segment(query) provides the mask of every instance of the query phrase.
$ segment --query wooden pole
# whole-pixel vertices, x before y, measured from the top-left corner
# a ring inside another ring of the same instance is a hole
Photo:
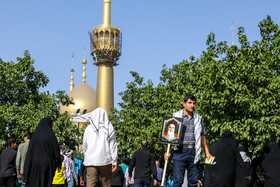
[[[167,144],[167,154],[166,152],[167,156],[167,160],[166,158],[165,163],[162,177],[161,186],[164,186],[166,172],[168,161],[168,155],[170,151],[170,148],[171,144]]]

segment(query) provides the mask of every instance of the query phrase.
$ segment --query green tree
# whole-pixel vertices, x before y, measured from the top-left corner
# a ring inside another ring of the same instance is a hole
[[[52,118],[54,122],[53,129],[58,139],[59,143],[64,143],[72,149],[77,144],[76,135],[77,131],[75,126],[71,125],[67,114],[60,114],[59,111],[58,104],[61,103],[68,105],[74,102],[62,91],[58,91],[54,94],[50,94],[49,92],[40,92],[40,88],[46,87],[50,79],[40,71],[35,71],[34,65],[34,60],[29,56],[31,55],[26,50],[23,58],[17,58],[17,63],[11,62],[3,62],[0,57],[0,138],[0,152],[6,147],[6,142],[9,137],[16,137],[18,143],[22,142],[24,134],[29,131],[33,133],[35,130],[37,125],[42,118],[48,116]]]
[[[279,26],[272,21],[270,16],[269,16],[259,23],[261,39],[250,43],[247,39],[244,28],[240,27],[238,32],[239,40],[239,44],[235,46],[230,46],[225,42],[215,42],[215,33],[210,33],[206,42],[207,50],[202,52],[201,56],[198,58],[191,56],[189,60],[184,60],[180,63],[168,68],[164,65],[160,78],[160,82],[156,87],[149,79],[147,83],[143,83],[143,77],[141,77],[135,72],[131,72],[135,80],[127,84],[127,89],[120,93],[123,101],[118,105],[122,108],[115,111],[114,122],[117,133],[117,139],[119,143],[119,154],[127,155],[130,159],[134,151],[139,148],[140,139],[146,138],[150,141],[153,153],[162,160],[163,154],[166,148],[158,143],[163,116],[170,115],[174,112],[182,108],[182,102],[183,98],[186,93],[192,93],[196,96],[198,101],[196,111],[202,116],[207,132],[208,146],[219,140],[222,133],[226,130],[231,130],[234,134],[240,144],[247,147],[252,158],[260,158],[264,156],[264,148],[272,141],[280,141],[280,130],[279,126],[280,120],[280,45],[280,31]]]

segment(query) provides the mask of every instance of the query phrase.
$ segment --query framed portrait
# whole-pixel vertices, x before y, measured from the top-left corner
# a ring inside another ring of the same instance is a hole
[[[176,145],[179,145],[182,134],[183,120],[183,118],[179,118],[175,117],[164,116],[161,133],[160,139],[160,143]]]

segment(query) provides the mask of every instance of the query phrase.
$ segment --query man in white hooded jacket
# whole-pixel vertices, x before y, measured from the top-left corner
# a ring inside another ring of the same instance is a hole
[[[111,180],[112,172],[116,169],[117,165],[117,144],[114,129],[111,123],[105,110],[101,108],[97,108],[97,109],[87,114],[79,116],[72,118],[72,121],[80,122],[84,122],[88,121],[91,123],[86,128],[84,133],[83,144],[84,160],[84,164],[87,168],[87,186],[92,187],[96,185],[99,175],[101,176],[101,181],[103,186],[107,187],[111,186]]]

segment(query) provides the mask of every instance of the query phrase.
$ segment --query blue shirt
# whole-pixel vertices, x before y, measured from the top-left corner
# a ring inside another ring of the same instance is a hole
[[[193,114],[190,119],[184,112],[183,114],[183,130],[182,128],[183,135],[181,139],[181,144],[186,145],[195,145],[195,138],[194,129],[195,131],[194,124],[194,119]],[[202,127],[201,136],[205,136],[206,134],[206,132],[202,121],[201,124]]]
[[[121,166],[122,169],[124,174],[125,174],[128,167],[129,166],[124,163],[122,163],[118,165]]]
[[[160,181],[162,180],[163,169],[157,166],[157,180]]]

